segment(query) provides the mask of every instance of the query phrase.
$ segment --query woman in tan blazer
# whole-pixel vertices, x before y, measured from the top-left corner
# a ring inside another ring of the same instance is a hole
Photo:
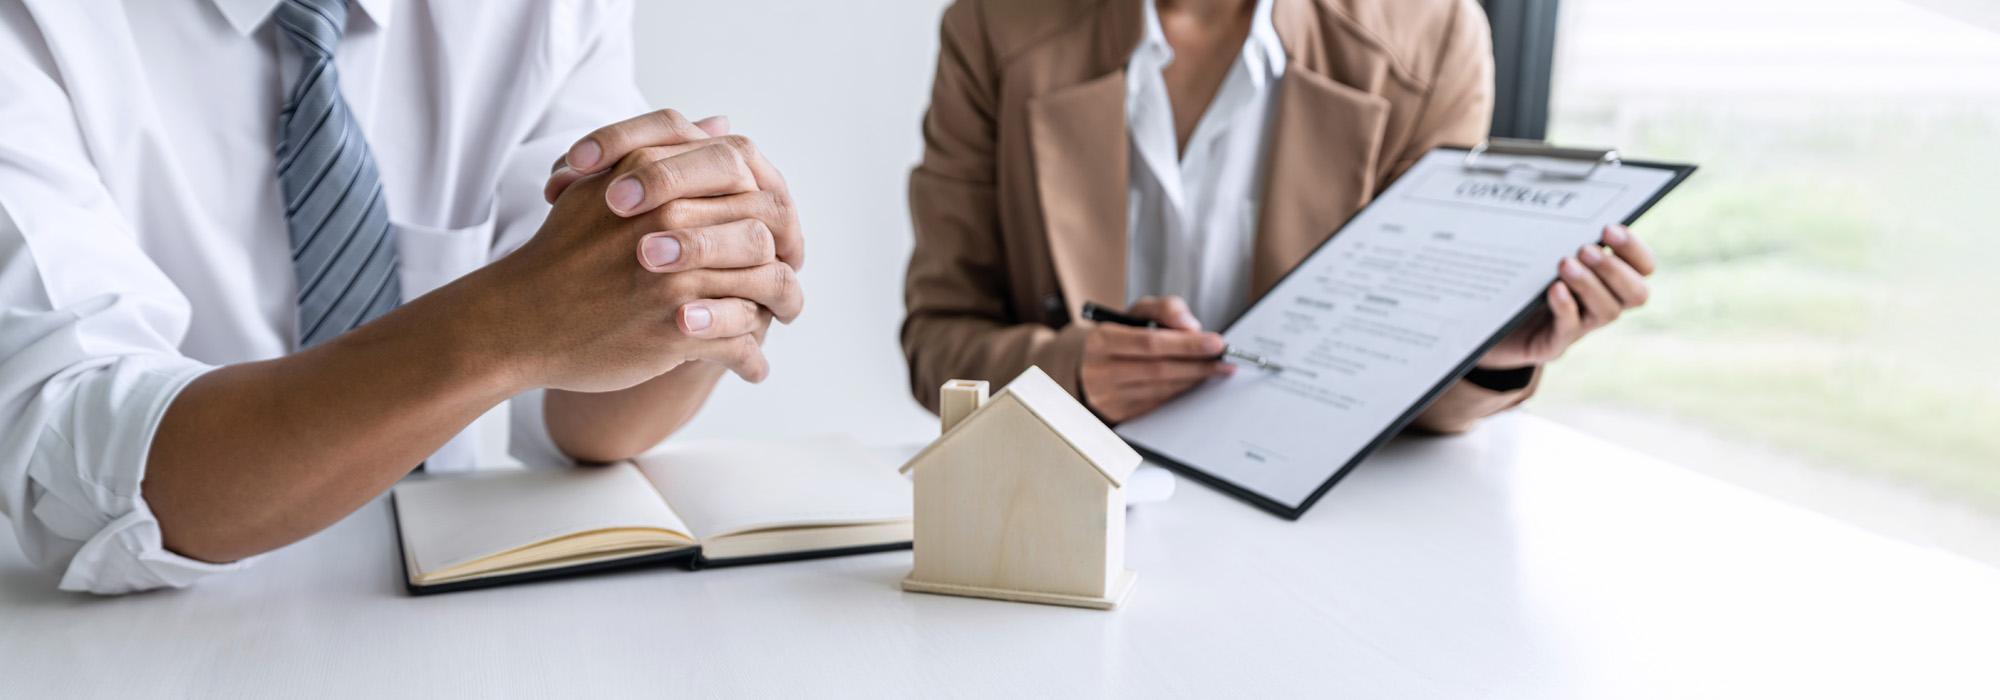
[[[1224,326],[1434,146],[1481,142],[1491,121],[1493,62],[1488,24],[1474,0],[959,0],[946,11],[931,107],[923,124],[926,151],[908,191],[917,241],[906,279],[907,317],[901,332],[915,397],[934,411],[939,385],[953,377],[1003,381],[1036,364],[1100,415],[1115,422],[1143,413],[1230,366],[1215,361],[1222,339],[1201,328]],[[1547,296],[1549,309],[1506,339],[1416,420],[1419,428],[1455,433],[1530,396],[1540,369],[1582,335],[1645,301],[1654,257],[1630,232],[1615,226],[1605,231],[1605,247],[1587,246],[1561,265]],[[1163,322],[1160,331],[1094,324],[1078,317],[1085,301],[1116,305]]]

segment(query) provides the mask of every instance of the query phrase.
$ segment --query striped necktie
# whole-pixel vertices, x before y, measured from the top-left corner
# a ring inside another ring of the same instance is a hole
[[[281,33],[297,50],[301,63],[297,81],[278,120],[277,171],[282,190],[297,282],[299,348],[311,347],[387,312],[401,302],[396,245],[391,232],[379,173],[358,124],[340,94],[333,57],[349,13],[346,0],[282,0],[272,16]]]

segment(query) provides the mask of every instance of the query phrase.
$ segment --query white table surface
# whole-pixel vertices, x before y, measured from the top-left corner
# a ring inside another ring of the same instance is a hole
[[[1354,472],[1299,522],[1287,522],[1185,481],[1172,500],[1130,512],[1128,560],[1141,577],[1125,609],[1107,612],[902,593],[896,583],[910,568],[909,552],[704,571],[660,569],[421,598],[403,595],[386,506],[380,500],[320,535],[271,556],[246,573],[206,581],[191,589],[105,599],[54,591],[54,579],[24,562],[12,537],[0,537],[0,698],[124,697],[1016,697],[1095,696],[1451,698],[1634,697],[2000,697],[2000,571],[1950,555],[1895,542],[1525,415],[1500,418],[1467,437],[1399,441]]]

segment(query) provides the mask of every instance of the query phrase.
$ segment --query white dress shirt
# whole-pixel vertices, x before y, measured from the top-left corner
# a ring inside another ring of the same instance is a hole
[[[113,593],[188,584],[200,576],[244,566],[203,564],[168,552],[140,489],[153,432],[170,402],[189,381],[216,366],[283,356],[295,348],[295,280],[275,164],[276,116],[287,97],[296,56],[266,20],[279,0],[0,0],[0,249],[0,505],[29,559],[62,575],[62,589]],[[511,251],[533,235],[548,212],[540,191],[554,160],[587,131],[646,109],[633,79],[629,0],[351,0],[350,20],[336,53],[341,92],[360,122],[382,174],[405,300],[414,298]],[[539,391],[514,400],[513,452],[531,465],[560,461],[541,419]],[[462,434],[426,464],[437,471],[471,468],[475,438]]]
[[[1128,62],[1126,111],[1132,151],[1128,206],[1127,304],[1145,296],[1180,295],[1206,329],[1220,330],[1247,309],[1251,263],[1277,88],[1286,68],[1286,56],[1272,21],[1272,0],[1259,0],[1249,35],[1220,88],[1199,119],[1181,158],[1172,106],[1162,73],[1175,56],[1163,33],[1154,1],[1146,0],[1143,39]]]

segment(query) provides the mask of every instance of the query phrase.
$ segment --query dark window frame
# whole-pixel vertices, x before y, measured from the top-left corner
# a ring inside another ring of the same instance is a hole
[[[1540,140],[1546,137],[1558,14],[1558,0],[1481,0],[1491,23],[1496,64],[1496,90],[1491,136]]]

